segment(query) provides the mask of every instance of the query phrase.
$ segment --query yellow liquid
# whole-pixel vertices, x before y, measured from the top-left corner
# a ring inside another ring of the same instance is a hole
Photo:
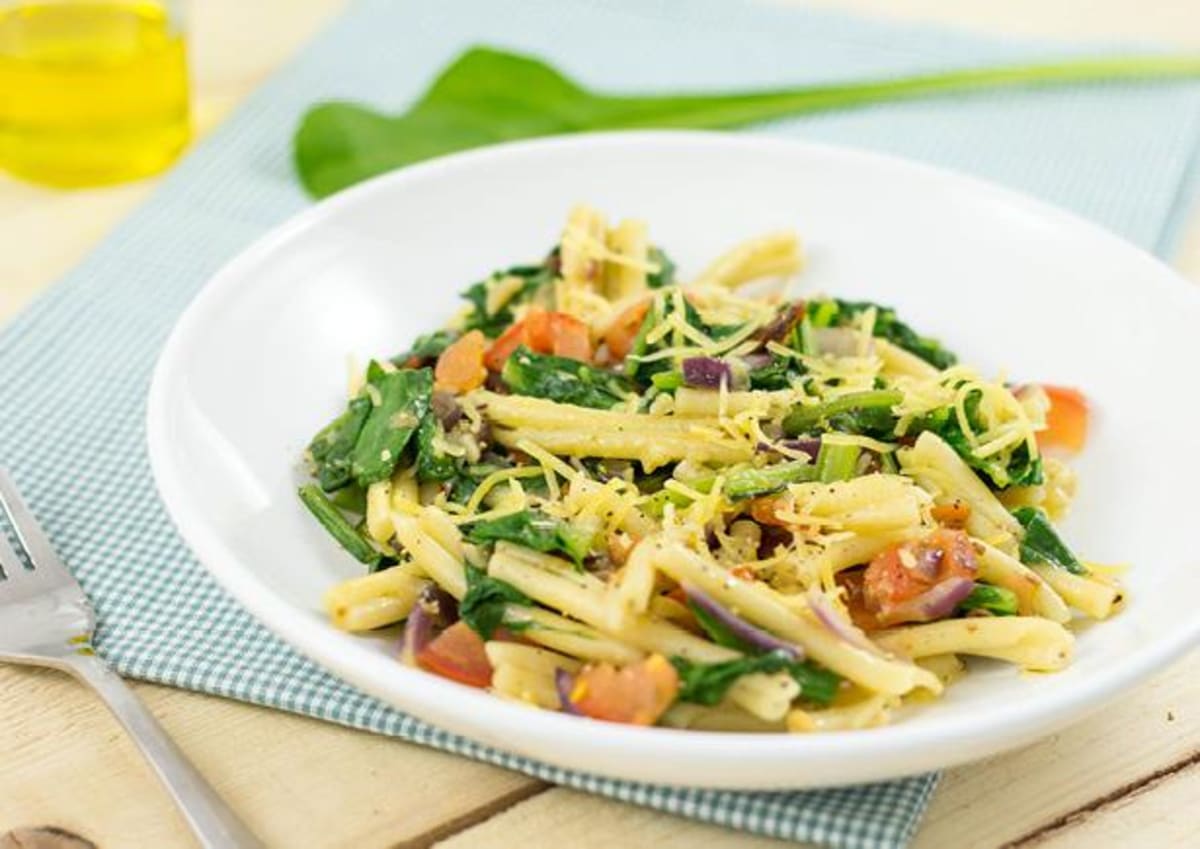
[[[187,71],[183,35],[171,26],[164,8],[152,2],[48,2],[7,5],[0,0],[0,169],[37,182],[66,187],[117,182],[156,173],[172,163],[189,138]]]

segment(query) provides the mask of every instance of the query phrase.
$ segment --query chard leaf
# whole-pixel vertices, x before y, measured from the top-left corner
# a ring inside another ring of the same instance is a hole
[[[1200,76],[1200,60],[1190,56],[1115,56],[1016,66],[980,68],[844,83],[802,86],[769,91],[633,96],[593,92],[536,58],[487,47],[470,48],[442,70],[425,94],[403,114],[390,116],[353,102],[319,103],[304,116],[294,138],[294,160],[301,182],[313,196],[323,197],[372,176],[419,161],[457,151],[522,138],[599,130],[650,128],[716,129],[742,126],[789,116],[922,97],[1009,87],[1120,79]]]

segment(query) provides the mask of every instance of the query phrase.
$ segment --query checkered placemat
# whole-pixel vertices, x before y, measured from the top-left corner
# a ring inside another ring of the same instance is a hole
[[[154,492],[144,448],[143,419],[146,388],[156,356],[178,315],[213,271],[265,230],[306,205],[290,168],[290,135],[303,109],[317,99],[346,96],[399,108],[424,88],[431,74],[468,44],[483,42],[542,54],[579,79],[605,89],[658,90],[782,85],[1062,55],[1066,48],[994,42],[939,30],[878,24],[828,14],[714,0],[573,0],[397,2],[362,0],[167,176],[160,190],[77,269],[10,324],[0,336],[0,454],[93,599],[99,615],[98,649],[126,675],[268,705],[426,744],[520,771],[542,779],[750,832],[844,847],[901,847],[909,840],[936,783],[932,775],[884,784],[814,792],[734,792],[679,789],[613,781],[535,763],[450,735],[389,708],[324,673],[281,643],[217,588],[176,536]],[[1059,88],[923,101],[776,123],[767,132],[883,149],[983,175],[1075,209],[1150,249],[1166,253],[1191,193],[1190,173],[1200,134],[1200,87],[1192,83]]]

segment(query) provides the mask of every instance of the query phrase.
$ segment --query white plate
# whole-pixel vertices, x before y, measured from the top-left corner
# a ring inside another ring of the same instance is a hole
[[[158,489],[180,533],[216,578],[261,621],[317,663],[369,693],[443,728],[553,764],[629,779],[685,785],[797,788],[886,779],[980,758],[1044,736],[1128,689],[1197,642],[1200,565],[1195,538],[1200,457],[1194,433],[1200,414],[1194,371],[1200,360],[1200,291],[1152,257],[1089,223],[1025,197],[972,179],[874,154],[747,135],[636,133],[575,137],[506,145],[438,160],[381,177],[309,209],[258,242],[216,275],[181,318],[160,358],[148,403],[148,443]],[[347,635],[329,627],[318,603],[327,586],[362,570],[323,533],[296,499],[299,455],[310,436],[342,407],[348,357],[388,356],[445,320],[458,305],[457,292],[499,266],[540,258],[556,239],[568,207],[583,199],[614,216],[641,216],[686,274],[744,236],[786,227],[801,233],[811,259],[800,291],[824,291],[891,304],[920,330],[943,338],[966,361],[1022,379],[1083,386],[1094,405],[1094,428],[1080,462],[1081,493],[1066,528],[1068,539],[1091,560],[1129,563],[1130,604],[1115,620],[1081,630],[1074,665],[1057,675],[1027,676],[1001,664],[980,664],[940,700],[883,729],[821,735],[734,735],[633,728],[536,711],[399,665],[388,642]]]

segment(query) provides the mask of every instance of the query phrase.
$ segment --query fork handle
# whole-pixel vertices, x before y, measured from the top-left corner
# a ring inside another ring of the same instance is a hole
[[[74,654],[65,663],[69,671],[96,691],[138,746],[190,826],[200,845],[206,849],[264,849],[265,845],[248,829],[193,766],[135,694],[106,663],[94,655]]]

